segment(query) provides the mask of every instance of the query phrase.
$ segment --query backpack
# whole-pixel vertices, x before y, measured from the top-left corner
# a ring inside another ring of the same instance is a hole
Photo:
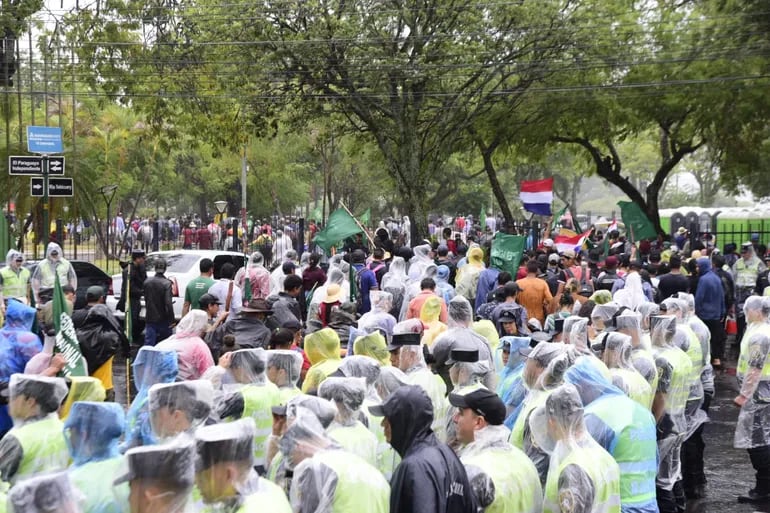
[[[363,273],[367,270],[365,266],[360,270],[356,271],[355,277],[356,293],[355,303],[356,305],[356,310],[359,311],[363,308],[362,280],[361,277]]]

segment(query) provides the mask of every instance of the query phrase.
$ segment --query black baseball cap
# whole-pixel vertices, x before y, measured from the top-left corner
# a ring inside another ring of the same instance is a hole
[[[506,310],[502,312],[501,312],[497,322],[499,322],[503,323],[516,322],[517,320],[516,316],[514,312],[510,310]]]
[[[485,388],[480,388],[465,394],[449,393],[449,401],[452,406],[460,408],[469,408],[479,415],[483,416],[490,425],[502,425],[506,417],[506,406],[497,394]]]
[[[474,363],[479,361],[479,353],[478,349],[452,349],[450,353],[450,358],[446,362],[447,365],[451,365],[455,363],[461,362],[465,362]]]
[[[206,293],[201,296],[198,301],[199,305],[203,308],[205,308],[212,304],[222,305],[217,297],[211,294]]]
[[[402,333],[398,334],[393,334],[392,339],[390,343],[387,347],[388,351],[393,351],[403,346],[419,346],[421,342],[421,334],[417,333]]]

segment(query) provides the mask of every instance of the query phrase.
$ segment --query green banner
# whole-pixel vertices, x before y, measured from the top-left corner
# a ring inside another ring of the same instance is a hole
[[[334,246],[345,239],[362,231],[355,219],[343,209],[336,209],[329,217],[326,227],[315,235],[313,241],[327,252]]]
[[[359,215],[358,218],[361,224],[366,227],[370,226],[371,222],[371,208],[368,208],[365,212]]]
[[[560,226],[560,221],[562,217],[566,213],[568,206],[566,205],[556,213],[553,217],[552,223],[551,226],[551,232],[555,232],[556,228]]]
[[[66,302],[60,281],[58,273],[54,272],[55,276],[55,284],[53,296],[53,315],[56,338],[54,350],[54,354],[61,353],[67,362],[62,371],[63,377],[80,376],[89,376],[85,360],[82,355],[73,322],[67,313],[66,306]]]
[[[621,208],[621,216],[628,236],[631,242],[635,242],[648,239],[653,239],[657,237],[657,233],[653,225],[649,219],[638,204],[632,202],[620,201],[616,204]]]
[[[509,272],[512,276],[516,276],[517,270],[525,249],[526,243],[526,237],[522,236],[512,235],[505,234],[501,232],[497,232],[493,240],[491,248],[490,261],[490,266],[500,270]]]

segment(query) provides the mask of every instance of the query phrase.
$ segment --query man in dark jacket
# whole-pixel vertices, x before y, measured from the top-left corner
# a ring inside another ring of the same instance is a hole
[[[475,513],[477,509],[474,496],[464,467],[455,454],[447,445],[439,442],[430,427],[433,421],[433,406],[427,394],[418,386],[401,386],[381,405],[370,407],[372,415],[385,417],[382,422],[386,439],[402,458],[391,480],[390,513]]]
[[[303,281],[300,276],[291,274],[287,276],[284,281],[284,290],[275,295],[270,295],[266,301],[274,314],[268,319],[267,326],[272,330],[279,329],[286,321],[295,320],[301,323],[302,317],[301,308],[298,299],[303,289]]]
[[[131,316],[132,326],[131,340],[136,344],[140,343],[144,326],[139,317],[141,309],[141,299],[143,295],[143,289],[147,276],[145,265],[145,252],[140,249],[134,249],[131,254],[132,261],[123,268],[122,272],[121,295],[116,308]]]
[[[724,328],[724,319],[726,315],[726,309],[722,279],[712,270],[710,258],[701,256],[697,261],[699,276],[698,284],[695,294],[695,313],[707,326],[711,335],[711,356],[713,364],[719,366],[723,355],[726,336]]]
[[[241,310],[237,316],[229,317],[226,322],[215,329],[207,339],[215,361],[218,359],[225,335],[234,335],[237,349],[268,348],[271,335],[270,329],[266,326],[265,321],[272,311],[265,299],[252,299]]]
[[[145,345],[153,346],[158,342],[171,336],[172,332],[171,327],[175,320],[172,295],[172,282],[164,275],[167,265],[164,259],[158,258],[154,263],[155,274],[144,282],[145,306],[145,320],[146,324],[145,331]]]

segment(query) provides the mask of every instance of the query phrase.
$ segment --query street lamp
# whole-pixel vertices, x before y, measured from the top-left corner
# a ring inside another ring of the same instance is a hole
[[[223,214],[226,212],[228,203],[225,201],[222,200],[214,202],[214,204],[216,209],[220,216],[220,249],[224,248],[224,237],[226,237],[226,233],[224,229],[224,221]]]
[[[107,260],[107,272],[109,275],[110,269],[110,234],[111,214],[110,212],[111,204],[114,198],[118,186],[114,184],[110,185],[101,186],[99,190],[103,196],[107,207],[107,221],[106,246],[107,250],[105,255]]]

